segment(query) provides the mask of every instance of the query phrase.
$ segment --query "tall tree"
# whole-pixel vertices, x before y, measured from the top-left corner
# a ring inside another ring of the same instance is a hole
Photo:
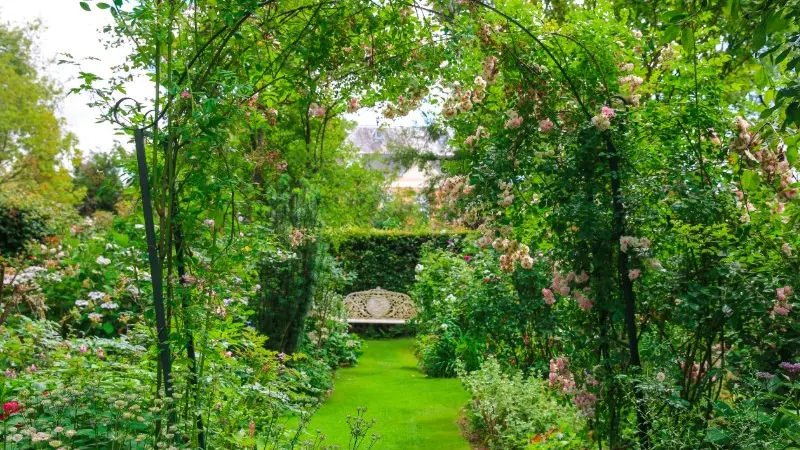
[[[76,140],[74,135],[63,130],[63,121],[54,112],[61,94],[54,82],[41,74],[34,58],[34,39],[40,27],[39,23],[35,22],[21,27],[0,24],[0,105],[0,188],[7,190],[13,189],[41,193],[47,192],[49,197],[61,202],[70,202],[76,199],[68,172],[62,163],[74,151]]]

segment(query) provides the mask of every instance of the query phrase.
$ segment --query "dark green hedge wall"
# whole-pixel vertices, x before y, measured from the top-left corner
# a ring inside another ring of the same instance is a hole
[[[441,248],[451,248],[458,251],[475,237],[465,232],[449,233],[411,232],[372,230],[358,230],[354,231],[340,232],[335,236],[330,236],[330,252],[342,263],[345,270],[355,272],[357,276],[352,284],[347,289],[346,293],[371,289],[378,287],[389,290],[408,293],[415,279],[415,268],[418,263],[422,249],[426,246]]]

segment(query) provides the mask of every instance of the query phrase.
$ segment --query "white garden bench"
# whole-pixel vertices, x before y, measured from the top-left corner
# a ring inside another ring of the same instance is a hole
[[[378,287],[374,289],[351,293],[344,298],[344,304],[348,312],[348,323],[353,324],[405,324],[407,320],[417,316],[413,303],[408,295],[396,292],[388,291]]]

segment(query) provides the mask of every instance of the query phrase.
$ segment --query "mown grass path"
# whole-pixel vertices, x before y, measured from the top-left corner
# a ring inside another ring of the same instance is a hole
[[[429,379],[417,369],[411,339],[367,340],[364,354],[356,367],[339,369],[336,378],[334,392],[312,419],[307,431],[313,433],[320,428],[327,437],[327,444],[337,444],[346,450],[348,441],[348,430],[345,422],[347,414],[354,415],[358,406],[368,407],[365,417],[377,419],[372,431],[382,436],[373,450],[469,450],[470,446],[460,433],[457,421],[460,410],[467,402],[468,396],[457,379]]]

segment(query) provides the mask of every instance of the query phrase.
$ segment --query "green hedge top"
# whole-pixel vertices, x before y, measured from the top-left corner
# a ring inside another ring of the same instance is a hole
[[[356,277],[345,293],[367,290],[379,287],[389,290],[408,293],[415,280],[415,267],[419,262],[422,249],[426,246],[445,249],[450,248],[458,252],[474,238],[469,232],[449,232],[445,233],[429,232],[409,232],[390,230],[366,230],[356,229],[328,234],[328,240],[331,244],[330,253],[342,262],[344,269],[355,273]]]

